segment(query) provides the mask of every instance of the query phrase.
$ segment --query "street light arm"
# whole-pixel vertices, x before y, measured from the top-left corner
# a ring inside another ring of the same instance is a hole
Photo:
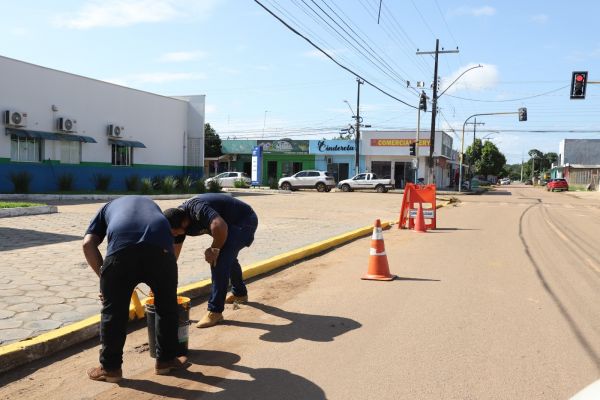
[[[352,114],[353,118],[354,118],[356,114],[355,114],[348,101],[347,100],[343,100],[348,106]]]
[[[438,98],[442,96],[449,88],[453,86],[453,84],[457,82],[462,76],[471,70],[483,67],[482,65],[477,65],[466,70],[457,77],[442,93],[437,96]]]

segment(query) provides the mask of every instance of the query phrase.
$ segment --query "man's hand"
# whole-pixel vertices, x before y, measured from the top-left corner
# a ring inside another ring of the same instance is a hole
[[[211,266],[215,265],[220,252],[220,248],[210,247],[205,250],[205,259]]]

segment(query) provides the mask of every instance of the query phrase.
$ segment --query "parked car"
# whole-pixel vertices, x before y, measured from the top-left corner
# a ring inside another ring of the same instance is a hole
[[[245,173],[241,172],[224,172],[212,177],[205,180],[205,185],[207,186],[213,181],[217,180],[221,187],[235,187],[235,181],[242,180],[246,186],[250,186],[251,182],[251,178]]]
[[[373,173],[363,173],[355,176],[349,179],[343,180],[338,183],[338,187],[344,192],[349,192],[355,190],[367,189],[368,190],[375,190],[380,193],[384,193],[393,188],[393,186],[390,179],[380,179]]]
[[[316,189],[320,192],[328,192],[335,187],[335,180],[332,173],[315,170],[303,170],[289,177],[282,177],[278,182],[278,187],[283,190],[312,189]]]
[[[551,191],[553,192],[556,190],[564,191],[568,191],[568,183],[565,179],[561,178],[557,178],[553,179],[549,179],[551,180],[546,184],[546,187],[547,191]]]
[[[527,185],[532,185],[533,183],[531,179],[528,179],[524,181],[524,184]]]
[[[510,178],[502,178],[500,181],[500,185],[510,185],[511,183],[511,182]]]

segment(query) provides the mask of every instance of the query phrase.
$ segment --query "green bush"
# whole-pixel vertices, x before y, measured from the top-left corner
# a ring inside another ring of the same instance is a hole
[[[25,171],[21,171],[19,172],[11,172],[9,175],[11,181],[14,187],[14,193],[29,193],[29,187],[32,180],[32,176],[29,172]]]
[[[220,193],[222,188],[218,179],[212,179],[208,184],[207,191],[211,193]]]
[[[178,179],[176,177],[172,176],[167,176],[163,178],[162,183],[162,192],[165,194],[170,194],[174,192],[177,187],[178,183]]]
[[[154,191],[158,191],[158,192],[162,191],[163,177],[161,176],[155,176],[151,178],[152,180],[152,186]]]
[[[129,176],[125,178],[125,183],[127,191],[132,192],[133,192],[137,191],[140,184],[140,180],[139,176],[134,174]]]
[[[234,182],[234,187],[237,188],[247,188],[249,187],[246,182],[242,179],[236,179]]]
[[[183,193],[188,193],[192,192],[192,188],[194,184],[194,182],[191,176],[187,175],[185,176],[179,180],[180,184],[180,188]]]
[[[107,174],[93,174],[92,179],[94,186],[97,191],[105,192],[107,191],[111,181],[112,177],[111,175]]]
[[[74,175],[70,173],[64,173],[58,177],[58,187],[59,191],[71,191],[73,188]]]
[[[205,180],[203,179],[199,179],[195,182],[194,187],[196,193],[200,194],[205,193],[207,189],[206,187]]]
[[[140,182],[140,192],[143,194],[148,194],[152,193],[153,189],[153,183],[151,178],[142,178]]]

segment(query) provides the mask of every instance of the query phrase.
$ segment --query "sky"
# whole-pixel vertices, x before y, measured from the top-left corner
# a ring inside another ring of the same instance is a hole
[[[585,100],[569,100],[572,71],[589,71],[588,80],[600,82],[600,38],[597,27],[600,2],[587,0],[577,2],[529,0],[474,1],[446,0],[101,0],[12,1],[0,0],[5,17],[1,26],[0,55],[10,58],[168,96],[206,94],[206,119],[223,139],[310,139],[333,138],[355,121],[357,102],[357,76],[367,81],[360,87],[360,114],[364,124],[379,130],[416,130],[419,82],[424,82],[426,93],[431,100],[434,71],[434,56],[415,53],[434,51],[437,38],[442,49],[459,52],[439,54],[440,95],[436,127],[452,134],[455,149],[460,151],[463,125],[465,129],[465,150],[474,136],[494,142],[511,163],[519,163],[531,149],[557,153],[560,139],[600,138],[600,85],[589,84]],[[431,112],[421,113],[421,130],[431,129]],[[516,113],[520,107],[528,108],[528,122],[519,122]],[[471,115],[515,112],[477,117],[478,125],[464,124]],[[270,14],[267,9],[305,37],[299,36]]]

